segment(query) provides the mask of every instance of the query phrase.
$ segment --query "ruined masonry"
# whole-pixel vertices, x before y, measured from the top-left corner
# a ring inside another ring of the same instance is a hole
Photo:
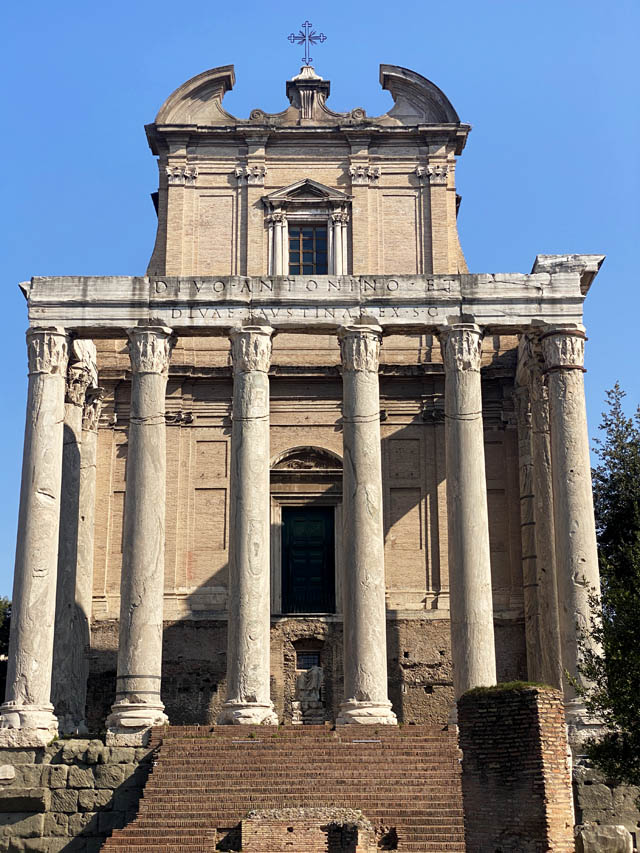
[[[464,851],[486,823],[526,843],[523,827],[533,827],[549,850],[570,850],[573,834],[566,732],[575,749],[592,725],[572,686],[578,663],[577,627],[589,620],[588,594],[599,586],[583,381],[583,302],[604,258],[600,255],[538,255],[529,274],[469,274],[458,238],[455,168],[470,130],[437,86],[411,70],[382,64],[379,79],[394,105],[380,117],[328,109],[329,83],[308,66],[286,83],[287,109],[238,119],[223,110],[223,96],[235,84],[232,65],[206,71],[176,89],[145,131],[159,169],[157,241],[144,277],[38,277],[21,285],[27,300],[29,385],[6,698],[0,709],[0,850],[98,850],[111,832],[105,850],[286,850],[349,850]],[[480,754],[491,737],[481,726],[487,707],[519,708],[521,730],[547,738],[557,773],[539,770],[560,804],[551,818],[536,798],[522,798],[531,818],[505,827],[468,808],[456,741],[456,703],[471,690],[519,680],[545,683],[518,699],[465,700],[460,732],[469,756]],[[63,747],[50,744],[58,734],[72,737]]]

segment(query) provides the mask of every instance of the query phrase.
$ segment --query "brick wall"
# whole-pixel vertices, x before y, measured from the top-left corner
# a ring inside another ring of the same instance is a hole
[[[241,837],[243,853],[315,853],[373,853],[377,848],[374,829],[361,812],[344,809],[289,808],[264,812],[254,812],[241,821]]]
[[[524,687],[519,689],[496,689],[472,691],[461,697],[458,706],[458,720],[463,761],[463,791],[467,850],[477,853],[491,853],[512,851],[520,853],[574,853],[572,793],[562,696],[559,691],[543,688]]]

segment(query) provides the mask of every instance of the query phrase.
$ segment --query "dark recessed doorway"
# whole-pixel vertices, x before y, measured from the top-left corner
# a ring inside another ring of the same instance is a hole
[[[282,608],[284,613],[335,613],[335,550],[334,507],[282,507]]]

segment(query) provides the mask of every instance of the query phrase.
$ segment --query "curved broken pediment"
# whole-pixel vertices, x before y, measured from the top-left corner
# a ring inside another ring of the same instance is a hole
[[[385,115],[396,120],[402,124],[460,123],[459,116],[446,96],[434,83],[417,73],[403,67],[383,64],[380,68],[380,85],[390,92],[394,100],[394,107]]]
[[[226,92],[231,90],[235,82],[234,65],[226,65],[207,70],[185,82],[169,96],[160,109],[154,123],[161,125],[179,125],[188,124],[205,125],[231,121],[237,121],[231,115],[222,109],[222,100]]]

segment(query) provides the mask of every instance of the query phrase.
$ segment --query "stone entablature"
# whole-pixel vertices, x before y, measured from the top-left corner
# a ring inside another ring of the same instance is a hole
[[[253,321],[268,321],[275,330],[330,331],[361,318],[373,319],[386,331],[436,331],[442,326],[468,318],[494,333],[514,333],[534,327],[582,324],[582,304],[591,280],[604,259],[598,255],[570,255],[560,269],[522,274],[478,274],[422,276],[308,276],[94,277],[37,277],[22,286],[29,301],[29,319],[32,326],[61,326],[114,333],[138,324],[161,321],[178,332],[190,330],[203,334]]]

